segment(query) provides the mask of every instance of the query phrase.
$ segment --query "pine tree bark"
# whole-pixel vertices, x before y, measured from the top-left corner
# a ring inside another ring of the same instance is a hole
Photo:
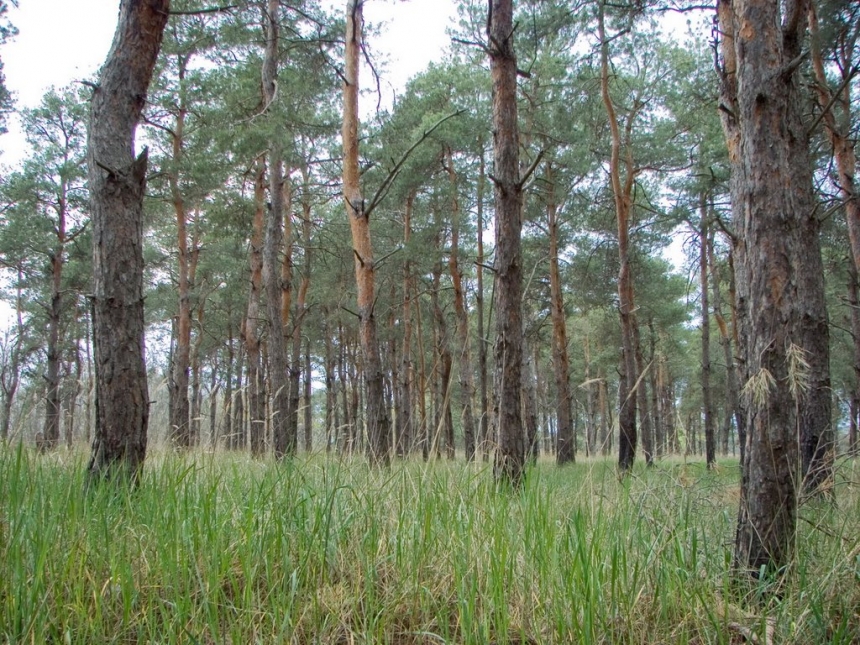
[[[87,160],[94,255],[94,334],[96,377],[96,413],[95,434],[88,469],[88,482],[124,476],[134,484],[139,482],[146,453],[149,404],[144,345],[143,270],[143,200],[146,182],[147,151],[135,156],[134,139],[168,18],[169,0],[122,0],[114,39],[92,97],[89,123]]]
[[[477,231],[476,282],[476,294],[475,298],[478,344],[478,371],[480,402],[479,443],[483,461],[488,461],[490,453],[488,384],[487,361],[487,340],[485,336],[484,305],[484,283],[483,279],[484,261],[484,247],[483,238],[484,220],[483,213],[486,170],[485,164],[484,141],[480,140],[479,174],[476,191]]]
[[[365,209],[360,183],[358,127],[359,67],[363,28],[363,0],[348,0],[346,10],[345,64],[343,90],[344,106],[342,136],[344,158],[343,165],[343,186],[344,200],[352,235],[362,358],[362,365],[365,384],[367,437],[366,452],[370,464],[387,466],[389,462],[390,418],[384,399],[384,376],[381,364],[374,311],[375,269],[368,214]]]
[[[495,384],[494,420],[496,425],[497,445],[494,466],[495,479],[515,487],[522,485],[525,463],[525,433],[521,416],[522,324],[521,302],[522,284],[521,234],[522,226],[522,185],[519,174],[519,142],[517,118],[517,63],[514,47],[513,0],[491,0],[488,21],[488,43],[493,91],[494,186],[496,221],[496,253],[495,264],[496,296],[496,338],[494,350]]]
[[[856,456],[858,452],[858,412],[860,412],[860,281],[857,270],[854,266],[853,262],[849,262],[848,271],[848,298],[851,333],[852,333],[854,386],[850,399],[850,422],[848,442],[848,453],[852,456]]]
[[[817,364],[810,367],[807,401],[801,401],[809,330],[818,326],[820,312],[809,311],[815,300],[814,268],[801,246],[818,252],[818,232],[814,228],[812,188],[806,131],[800,113],[797,68],[807,9],[806,0],[791,0],[782,7],[776,0],[750,0],[735,3],[720,0],[718,12],[722,34],[723,119],[732,165],[732,205],[736,240],[734,257],[741,325],[741,354],[745,362],[747,443],[742,474],[741,498],[735,549],[735,567],[752,575],[778,573],[793,558],[799,473],[798,427],[803,438],[808,431],[796,410],[818,401],[810,398],[820,385]]]
[[[414,288],[410,259],[408,255],[404,263],[403,290],[403,308],[402,312],[403,326],[402,348],[400,358],[401,362],[398,387],[399,391],[397,413],[397,422],[396,453],[398,457],[404,457],[412,449],[414,441],[414,417],[412,412],[413,398],[412,329],[412,311]],[[411,237],[411,221],[415,196],[415,192],[411,191],[407,197],[404,210],[404,248],[408,248]]]
[[[618,282],[622,348],[621,366],[619,372],[619,468],[623,473],[633,467],[637,445],[636,394],[634,390],[637,379],[635,355],[635,332],[636,328],[634,294],[630,262],[629,235],[632,190],[635,177],[629,145],[624,162],[626,174],[622,183],[622,161],[621,157],[622,139],[615,108],[609,89],[609,52],[604,23],[605,2],[601,1],[598,16],[598,27],[601,49],[601,95],[608,116],[611,138],[610,177],[615,204],[618,235],[618,248],[620,264]],[[630,117],[628,117],[628,131],[630,127]]]
[[[61,358],[60,339],[61,320],[64,303],[62,284],[65,259],[67,236],[66,223],[68,203],[68,184],[65,176],[61,177],[56,208],[57,220],[55,228],[56,244],[49,257],[51,266],[51,297],[48,312],[48,340],[46,348],[47,357],[45,378],[47,387],[46,394],[46,405],[42,445],[42,450],[52,450],[58,446],[60,435],[60,362]]]

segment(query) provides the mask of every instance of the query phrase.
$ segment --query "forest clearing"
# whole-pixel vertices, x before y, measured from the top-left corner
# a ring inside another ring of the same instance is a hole
[[[522,491],[498,492],[487,463],[465,466],[444,461],[398,463],[383,471],[369,468],[362,459],[331,460],[319,455],[278,463],[225,452],[189,458],[159,452],[150,456],[142,486],[131,495],[100,487],[84,497],[84,453],[62,451],[43,458],[23,448],[0,451],[0,639],[5,642],[100,643],[395,643],[399,644],[650,643],[856,643],[860,632],[860,487],[854,461],[839,464],[837,503],[813,501],[801,504],[796,538],[798,554],[777,589],[733,587],[730,568],[739,494],[737,460],[721,460],[717,469],[709,472],[703,462],[668,459],[653,468],[638,467],[621,483],[611,459],[585,459],[561,469],[545,461],[530,469]]]

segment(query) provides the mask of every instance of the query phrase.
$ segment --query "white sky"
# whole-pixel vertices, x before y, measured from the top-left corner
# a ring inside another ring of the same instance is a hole
[[[18,8],[10,7],[9,18],[19,32],[18,36],[1,49],[7,86],[17,96],[17,107],[35,107],[50,87],[60,87],[94,75],[101,65],[109,49],[116,25],[119,0],[20,0]],[[389,83],[388,99],[392,88],[401,89],[408,79],[426,67],[429,62],[440,60],[449,43],[445,30],[456,16],[455,0],[368,0],[365,6],[365,20],[370,23],[386,22],[388,26],[379,38],[370,43],[372,49],[390,60],[385,80]],[[24,138],[13,118],[9,133],[0,137],[0,163],[14,166],[26,152]],[[326,0],[325,4],[346,6],[345,1]],[[223,4],[218,0],[212,0],[212,6]]]

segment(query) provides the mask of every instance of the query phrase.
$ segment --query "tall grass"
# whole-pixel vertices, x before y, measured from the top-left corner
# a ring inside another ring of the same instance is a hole
[[[737,504],[737,468],[728,461],[715,473],[671,460],[619,482],[611,461],[589,461],[561,469],[543,463],[531,471],[522,492],[497,491],[484,464],[402,462],[385,471],[371,471],[360,461],[341,462],[315,457],[277,464],[229,454],[193,458],[159,454],[149,459],[142,487],[129,495],[106,487],[84,494],[84,457],[64,452],[39,458],[22,448],[0,450],[0,640],[9,642],[310,643],[736,643],[757,633],[760,642],[801,643],[860,642],[860,498],[845,465],[837,504],[805,505],[798,531],[799,556],[778,595],[762,594],[767,601],[742,603],[728,577]]]

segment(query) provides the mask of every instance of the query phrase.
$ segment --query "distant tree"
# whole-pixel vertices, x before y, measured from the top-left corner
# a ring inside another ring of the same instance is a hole
[[[135,133],[145,102],[169,13],[170,0],[121,0],[118,21],[113,43],[94,89],[91,105],[87,157],[94,258],[93,333],[95,350],[96,410],[95,434],[88,469],[88,480],[92,482],[124,476],[134,484],[139,482],[146,453],[149,412],[149,399],[144,351],[143,244],[142,206],[146,183],[147,150],[135,155]]]

